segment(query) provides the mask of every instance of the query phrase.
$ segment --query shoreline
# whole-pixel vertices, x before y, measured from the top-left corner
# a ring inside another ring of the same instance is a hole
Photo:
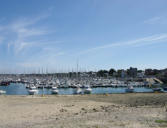
[[[167,92],[135,92],[131,93],[126,92],[122,93],[101,93],[97,94],[99,93],[95,94],[96,93],[90,94],[44,94],[44,96],[50,96],[50,97],[54,96],[52,97],[57,96],[81,96],[88,95],[86,96],[97,95],[112,95],[127,94],[148,94],[146,93],[151,94],[162,94],[167,93]],[[25,95],[13,94],[1,94],[0,97],[3,96],[19,96],[17,97],[21,96],[25,96],[26,97],[27,96],[42,97],[42,94],[28,95],[30,94]]]
[[[44,95],[44,97],[35,95],[29,96],[31,95],[4,95],[0,96],[0,114],[1,112],[0,121],[1,119],[0,127],[7,128],[79,128],[107,128],[111,127],[116,128],[152,128],[159,128],[163,125],[167,126],[166,123],[159,124],[157,120],[167,120],[167,93],[128,93],[126,94],[109,94],[105,95],[101,94],[77,95]]]

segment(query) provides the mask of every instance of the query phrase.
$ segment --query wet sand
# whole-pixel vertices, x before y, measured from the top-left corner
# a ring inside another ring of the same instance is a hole
[[[86,95],[64,96],[46,96],[42,97],[40,96],[6,96],[4,95],[0,96],[0,128],[159,128],[163,128],[167,127],[167,123],[165,122],[167,119],[167,93],[134,93],[132,94],[120,94],[98,95]]]

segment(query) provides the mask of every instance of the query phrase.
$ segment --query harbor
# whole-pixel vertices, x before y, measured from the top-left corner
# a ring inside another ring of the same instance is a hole
[[[23,84],[13,83],[8,86],[0,86],[0,90],[2,90],[6,91],[6,95],[29,95],[28,91],[29,89],[25,87],[25,85]],[[92,90],[91,94],[104,94],[121,93],[126,93],[125,89],[127,88],[125,87],[114,87],[116,88],[112,87],[95,87],[97,88],[92,88]],[[75,89],[77,88],[58,88],[59,92],[57,93],[60,95],[75,95]],[[134,92],[139,93],[149,93],[154,91],[150,88],[142,87],[134,87]],[[41,94],[48,95],[52,95],[52,90],[51,88],[47,88],[41,89],[43,88],[38,88],[38,95],[43,95]],[[84,92],[81,92],[81,94],[84,94]]]
[[[151,69],[139,70],[136,68],[129,67],[131,68],[124,70],[115,70],[111,68],[110,70],[100,70],[96,72],[89,71],[85,72],[78,71],[78,67],[76,72],[70,72],[62,73],[64,72],[54,73],[43,73],[23,74],[0,74],[0,94],[13,95],[47,95],[56,94],[60,95],[91,94],[101,94],[124,93],[140,93],[163,92],[167,92],[167,69],[158,70],[156,69]]]
[[[29,75],[1,75],[0,80],[0,90],[1,90],[0,94],[13,95],[44,95],[50,95],[54,94],[65,95],[86,94],[102,94],[123,93],[141,93],[162,92],[166,92],[166,85],[160,80],[154,77],[150,78],[147,77],[143,78],[127,78],[121,79],[123,78],[109,77],[110,78],[102,77],[95,77],[83,76],[83,75],[71,77],[67,76],[68,75],[62,76],[58,76],[53,74],[51,75],[47,74],[37,75],[31,75],[27,74]]]

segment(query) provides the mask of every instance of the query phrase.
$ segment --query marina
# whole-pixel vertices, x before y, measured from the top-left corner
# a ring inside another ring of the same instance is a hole
[[[29,95],[29,89],[24,86],[26,85],[17,83],[12,83],[8,86],[0,86],[0,90],[6,91],[6,95]],[[129,93],[127,92],[126,91],[126,87],[119,87],[115,88],[111,87],[97,87],[95,88],[90,88],[92,89],[91,94],[104,94],[121,93]],[[76,88],[57,88],[58,90],[57,94],[62,95],[67,95],[80,94],[84,94],[84,90],[80,91],[82,92],[76,93]],[[154,92],[151,88],[143,87],[134,87],[134,88],[133,92],[137,93],[146,92],[144,93],[149,93]],[[50,95],[54,94],[51,92],[53,92],[52,88],[47,88],[41,89],[43,88],[38,88],[38,93],[36,94],[40,95],[44,94],[45,95]]]
[[[0,94],[7,95],[66,95],[87,94],[102,94],[123,93],[141,93],[162,92],[166,92],[166,87],[159,79],[155,78],[130,78],[130,77],[122,79],[123,78],[118,78],[112,77],[108,78],[104,77],[92,77],[80,75],[75,76],[71,77],[67,75],[62,76],[45,74],[40,74],[32,75],[26,74],[28,75],[1,75],[0,78]]]

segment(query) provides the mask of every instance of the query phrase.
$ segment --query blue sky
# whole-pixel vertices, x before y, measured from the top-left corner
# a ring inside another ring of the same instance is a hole
[[[138,67],[139,69],[152,68],[162,69],[167,67],[167,61],[166,57],[167,53],[167,0],[125,0],[127,1],[119,0],[0,0],[0,72],[5,73],[11,73],[15,72],[19,73],[23,72],[30,73],[48,69],[48,72],[72,71],[76,70],[77,60],[79,64],[79,69],[83,71],[88,70],[110,69],[111,68],[120,69],[132,67]]]

